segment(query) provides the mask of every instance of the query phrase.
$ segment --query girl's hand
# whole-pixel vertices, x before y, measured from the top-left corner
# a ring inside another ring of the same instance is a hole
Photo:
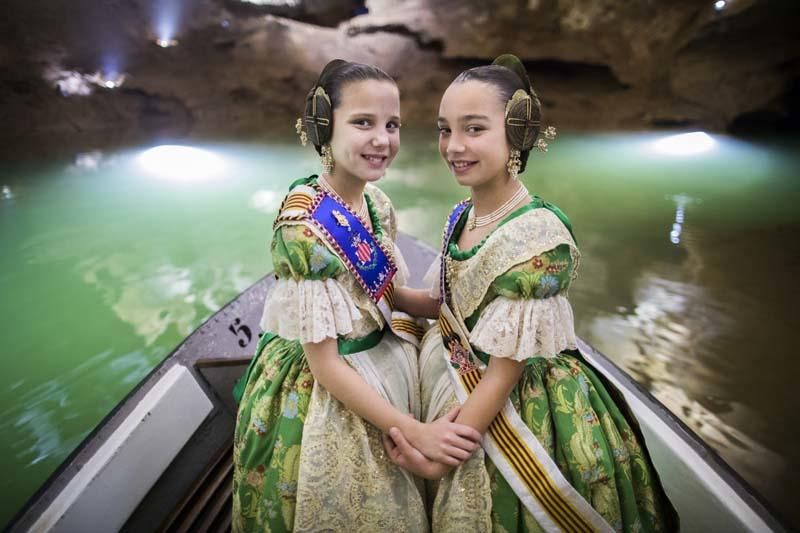
[[[418,450],[409,444],[403,435],[401,431],[396,428],[390,428],[389,435],[383,434],[383,441],[384,447],[391,461],[396,465],[416,475],[427,479],[436,480],[440,479],[450,471],[451,467],[428,459]]]
[[[457,466],[469,458],[480,445],[481,434],[472,427],[454,422],[460,411],[460,407],[455,407],[442,417],[429,424],[414,424],[404,436],[413,447],[420,452],[428,459],[446,465]]]

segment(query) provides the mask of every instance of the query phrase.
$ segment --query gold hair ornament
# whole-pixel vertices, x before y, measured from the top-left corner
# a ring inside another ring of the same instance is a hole
[[[320,133],[319,126],[330,126],[330,119],[323,116],[319,116],[320,111],[330,113],[332,110],[331,105],[331,101],[329,97],[322,86],[317,86],[314,90],[311,101],[311,114],[304,116],[305,131],[309,132],[313,129],[313,134],[310,138],[315,145],[325,144],[328,139],[322,139]],[[323,108],[327,106],[327,111]]]
[[[543,133],[544,137],[551,141],[557,136],[556,128],[552,126],[548,126]],[[544,153],[548,151],[548,144],[543,138],[539,138],[536,143],[536,147],[540,152]]]
[[[298,118],[295,125],[296,132],[299,137],[301,145],[305,147],[308,141],[308,136],[305,130],[302,118]]]
[[[535,139],[535,133],[534,128],[540,126],[540,121],[532,118],[534,110],[533,101],[529,93],[523,89],[518,89],[514,93],[506,105],[505,114],[505,123],[508,128],[513,128],[514,134],[510,134],[509,137],[514,147],[522,151],[529,150],[533,147]],[[520,131],[521,127],[521,137],[515,133]]]

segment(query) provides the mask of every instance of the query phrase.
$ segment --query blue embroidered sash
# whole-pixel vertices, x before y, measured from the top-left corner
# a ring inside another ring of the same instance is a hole
[[[321,231],[362,287],[374,302],[379,302],[398,269],[382,245],[364,225],[359,218],[340,201],[325,190],[320,190],[311,205],[309,221]]]
[[[454,208],[449,217],[443,233],[443,240],[441,257],[440,278],[440,303],[445,302],[446,282],[446,261],[448,245],[456,225],[464,210],[471,205],[471,199],[465,199],[457,204]]]

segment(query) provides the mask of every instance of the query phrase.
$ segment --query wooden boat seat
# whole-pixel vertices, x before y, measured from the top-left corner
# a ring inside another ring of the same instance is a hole
[[[191,531],[227,532],[231,527],[231,507],[232,473],[233,469],[232,458],[232,439],[227,446],[217,455],[203,474],[197,481],[161,527],[159,531],[173,533],[183,533]]]

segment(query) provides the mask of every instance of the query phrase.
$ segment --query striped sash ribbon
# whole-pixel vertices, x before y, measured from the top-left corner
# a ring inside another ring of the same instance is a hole
[[[394,292],[394,283],[391,283],[384,292],[382,299],[377,304],[378,308],[389,326],[395,335],[418,348],[426,330],[412,317],[406,313],[399,311],[395,309]]]
[[[570,484],[508,400],[482,437],[482,446],[522,502],[545,530],[549,532],[613,532],[612,528]],[[439,324],[446,349],[444,355],[447,361],[448,371],[459,402],[463,404],[478,384],[485,366],[474,354],[468,342],[461,341],[467,338],[466,329],[445,303],[441,307]]]

